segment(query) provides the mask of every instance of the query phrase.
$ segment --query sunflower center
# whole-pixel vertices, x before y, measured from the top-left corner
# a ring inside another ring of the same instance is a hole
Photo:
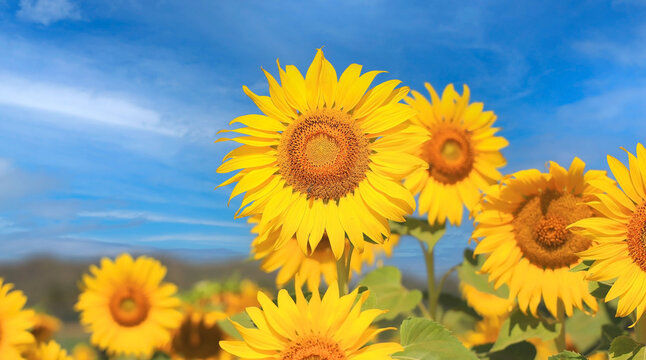
[[[195,321],[189,313],[185,318],[180,327],[177,331],[172,340],[172,351],[187,359],[204,359],[217,357],[220,352],[219,341],[223,339],[223,333],[216,322],[209,324],[205,323],[204,318]]]
[[[325,108],[304,114],[288,126],[282,135],[278,148],[278,163],[280,170],[288,185],[312,198],[325,200],[338,199],[353,191],[364,178],[369,164],[369,141],[355,123],[351,116],[338,110]]]
[[[627,242],[629,253],[635,263],[639,265],[642,270],[646,272],[646,202],[645,202],[638,206],[628,223],[627,230]]]
[[[581,203],[581,198],[568,193],[563,193],[552,190],[547,190],[529,198],[517,209],[512,225],[517,243],[526,258],[535,265],[542,268],[555,268],[568,267],[578,261],[577,252],[587,249],[592,242],[585,237],[571,233],[565,228],[574,221],[593,216],[592,210],[586,205]]]
[[[449,184],[453,184],[462,180],[468,176],[472,169],[474,161],[474,156],[469,135],[463,130],[449,125],[445,125],[434,132],[431,138],[422,145],[422,157],[429,165],[429,174],[440,183]]]
[[[143,322],[147,318],[150,306],[147,296],[139,289],[133,286],[125,286],[116,291],[111,298],[109,306],[113,319],[120,325],[126,327],[131,327],[136,326]]]
[[[280,360],[345,360],[347,359],[344,353],[336,342],[328,338],[316,336],[310,336],[301,338],[295,341],[286,349],[280,354]]]

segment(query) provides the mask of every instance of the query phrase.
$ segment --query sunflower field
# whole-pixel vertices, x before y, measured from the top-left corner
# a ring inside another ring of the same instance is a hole
[[[357,360],[646,359],[646,170],[646,148],[641,144],[626,144],[625,158],[606,157],[611,173],[588,168],[578,156],[564,164],[548,161],[544,170],[528,169],[506,174],[499,171],[507,162],[500,151],[509,145],[493,111],[471,94],[468,86],[438,88],[426,82],[425,89],[412,89],[397,80],[377,81],[380,71],[365,71],[358,63],[339,70],[318,49],[308,69],[277,63],[277,74],[263,69],[269,91],[263,96],[243,88],[258,111],[233,118],[215,141],[236,144],[218,165],[217,172],[229,175],[220,185],[242,202],[234,217],[246,219],[251,225],[250,260],[275,280],[275,286],[262,287],[253,279],[206,279],[185,290],[166,280],[167,266],[151,256],[126,253],[101,259],[76,280],[79,289],[73,310],[78,314],[83,335],[78,342],[57,342],[61,321],[43,311],[28,308],[21,286],[0,279],[0,360],[198,359],[219,360]],[[397,267],[383,265],[383,260],[396,253],[403,236],[415,239],[427,266],[417,272],[428,284],[422,288],[407,288]],[[436,246],[449,226],[461,227],[464,218],[473,223],[473,233],[465,240],[463,262],[438,274]],[[456,292],[446,290],[449,279],[457,279]]]

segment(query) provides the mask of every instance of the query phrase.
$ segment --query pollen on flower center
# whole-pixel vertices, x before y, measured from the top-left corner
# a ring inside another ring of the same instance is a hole
[[[293,186],[295,190],[306,194],[310,197],[323,200],[338,199],[353,191],[365,177],[368,169],[370,152],[368,139],[348,114],[338,110],[324,108],[304,114],[288,126],[282,135],[278,148],[278,162],[281,173],[286,180],[287,184]]]
[[[137,326],[147,318],[150,307],[147,297],[140,290],[130,286],[125,286],[116,291],[111,297],[109,306],[111,314],[114,320],[122,326],[129,327]]]
[[[295,341],[286,349],[280,354],[280,360],[346,360],[347,358],[337,343],[330,339],[314,335],[301,338]]]
[[[563,193],[548,189],[528,199],[517,209],[515,218],[512,222],[514,234],[519,247],[527,259],[532,263],[542,268],[555,268],[566,267],[578,261],[576,253],[587,249],[591,243],[588,238],[572,233],[566,229],[568,225],[578,220],[592,216],[592,210],[586,205],[581,203],[582,199],[569,193]]]
[[[475,158],[468,134],[463,130],[447,125],[443,125],[442,127],[432,132],[432,138],[422,145],[422,157],[429,165],[429,174],[440,183],[449,184],[457,183],[468,176],[472,169]]]
[[[629,253],[635,263],[639,265],[642,270],[646,272],[646,202],[645,202],[638,206],[628,223],[627,230],[627,242]]]

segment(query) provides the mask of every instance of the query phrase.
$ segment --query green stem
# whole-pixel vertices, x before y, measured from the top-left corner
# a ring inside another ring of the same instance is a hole
[[[420,301],[417,306],[424,317],[430,318],[430,314],[428,310],[424,304],[423,301]]]
[[[641,316],[637,321],[634,328],[635,330],[634,334],[637,342],[642,344],[646,344],[646,316]]]
[[[423,242],[419,241],[424,254],[426,266],[428,287],[429,305],[429,310],[431,320],[436,320],[437,310],[437,305],[439,297],[437,292],[435,279],[434,258],[434,254],[433,250],[426,247]]]
[[[559,301],[557,305],[557,320],[561,325],[560,334],[554,339],[558,354],[566,349],[566,325],[565,321],[566,319],[563,302]]]
[[[349,251],[337,260],[337,281],[340,294],[343,295],[348,294],[349,291],[350,269],[351,262],[353,250],[353,246],[354,245],[350,244]]]

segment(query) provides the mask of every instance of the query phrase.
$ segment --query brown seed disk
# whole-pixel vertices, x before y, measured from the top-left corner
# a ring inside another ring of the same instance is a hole
[[[147,296],[139,289],[133,286],[123,286],[114,293],[110,299],[109,308],[113,319],[120,325],[126,327],[133,327],[138,325],[144,321],[147,317],[150,309],[150,305]]]
[[[173,353],[180,355],[186,359],[203,359],[215,357],[219,354],[221,350],[218,342],[223,339],[223,333],[216,322],[212,325],[205,324],[204,319],[200,317],[199,321],[195,321],[189,313],[186,317],[173,337],[171,344]]]
[[[512,222],[515,238],[523,254],[531,263],[542,268],[554,268],[568,267],[580,259],[574,254],[586,249],[591,245],[591,241],[585,237],[571,233],[566,227],[578,220],[593,216],[592,210],[586,205],[582,203],[582,199],[569,193],[563,193],[552,190],[548,190],[531,197],[519,207]]]
[[[310,336],[299,339],[291,344],[288,348],[281,353],[280,360],[347,360],[346,356],[337,343],[330,339],[317,336]]]
[[[637,208],[629,221],[627,228],[627,242],[629,253],[635,263],[639,265],[642,270],[646,272],[646,201],[637,207]]]
[[[323,200],[338,199],[353,191],[364,178],[369,164],[369,142],[367,138],[349,115],[338,110],[324,108],[303,115],[289,125],[283,133],[278,148],[278,163],[280,170],[288,185],[310,197]]]
[[[474,154],[470,137],[465,131],[456,126],[448,124],[443,124],[438,129],[433,131],[431,139],[425,142],[422,146],[422,157],[429,165],[428,171],[431,177],[444,184],[455,184],[468,176],[472,169],[474,161]]]

